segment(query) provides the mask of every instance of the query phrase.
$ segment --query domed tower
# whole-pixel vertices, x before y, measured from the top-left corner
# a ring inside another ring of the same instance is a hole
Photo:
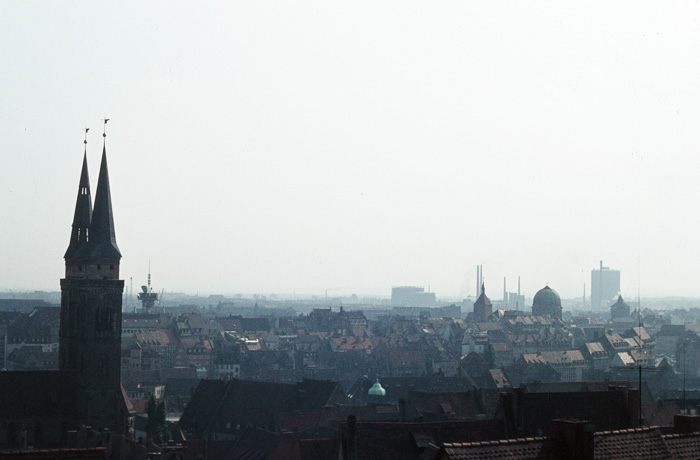
[[[562,313],[561,299],[558,293],[547,285],[536,293],[533,299],[532,314],[538,316],[543,316],[548,315],[553,318],[561,319]]]

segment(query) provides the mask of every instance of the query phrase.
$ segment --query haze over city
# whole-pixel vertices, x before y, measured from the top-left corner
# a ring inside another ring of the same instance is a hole
[[[0,35],[5,65],[0,75],[0,152],[4,165],[0,170],[0,290],[59,290],[83,152],[83,127],[89,127],[87,151],[91,177],[96,180],[102,146],[102,118],[110,118],[106,137],[117,236],[122,254],[121,278],[144,284],[150,263],[159,288],[194,293],[276,293],[389,295],[391,285],[427,285],[441,297],[460,297],[475,293],[475,266],[482,263],[488,291],[500,294],[504,275],[513,291],[520,274],[523,294],[531,296],[547,283],[565,297],[580,296],[599,260],[620,272],[624,296],[700,296],[700,238],[696,209],[700,107],[700,29],[697,3],[605,2],[562,4],[365,2],[349,4],[260,2],[208,5],[17,2],[0,4]]]

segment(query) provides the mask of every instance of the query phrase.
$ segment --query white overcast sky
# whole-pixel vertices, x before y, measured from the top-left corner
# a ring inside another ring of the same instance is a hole
[[[144,284],[150,259],[156,290],[205,293],[390,294],[391,285],[420,284],[444,297],[462,297],[475,291],[475,265],[483,264],[488,294],[500,299],[504,275],[512,292],[520,274],[523,294],[530,296],[547,283],[565,297],[580,296],[599,260],[621,272],[623,294],[636,298],[639,278],[642,296],[676,295],[700,296],[700,29],[698,1],[644,2],[383,1],[351,2],[44,2],[8,1],[0,3],[0,289],[58,290],[75,202],[83,150],[82,127],[91,127],[87,151],[94,197],[101,147],[101,117],[109,117],[107,145],[117,237],[122,254],[122,279]]]

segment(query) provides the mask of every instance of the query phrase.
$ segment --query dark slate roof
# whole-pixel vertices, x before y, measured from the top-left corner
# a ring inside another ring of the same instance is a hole
[[[410,391],[409,402],[415,408],[416,412],[432,419],[477,419],[486,412],[480,403],[479,392],[471,390],[467,391],[443,393],[433,393],[418,391]]]
[[[213,417],[225,394],[226,382],[218,380],[202,380],[197,387],[193,395],[191,400],[181,418],[179,424],[182,429],[195,433],[199,437],[206,429],[211,417]]]
[[[17,315],[18,312],[24,312],[29,313],[37,307],[45,307],[53,305],[44,300],[32,299],[0,299],[0,311],[7,312],[12,315]],[[7,317],[2,320],[9,323],[12,317]]]
[[[230,316],[226,317],[218,317],[214,319],[221,325],[224,330],[229,331],[241,331],[243,330],[241,326],[242,316]]]
[[[294,441],[286,439],[279,434],[256,428],[250,427],[245,430],[241,437],[222,459],[225,460],[270,460],[280,458],[287,458],[280,455],[282,451],[289,455]]]
[[[241,327],[243,331],[270,331],[271,327],[268,318],[241,318]]]
[[[685,325],[679,325],[663,324],[660,329],[655,335],[656,337],[663,336],[669,336],[674,337],[681,336],[686,330]]]
[[[95,447],[93,448],[77,448],[55,449],[43,449],[23,450],[8,452],[0,452],[0,459],[9,460],[15,459],[28,460],[84,460],[108,460],[108,453],[106,447]]]
[[[171,378],[166,381],[165,388],[165,396],[183,396],[190,397],[191,395],[197,387],[201,379],[193,378]]]
[[[116,240],[108,172],[106,154],[106,148],[103,148],[103,152],[95,198],[95,202],[90,229],[89,238],[90,256],[93,258],[121,259],[121,254],[117,245]]]
[[[74,380],[72,374],[64,371],[14,371],[10,372],[0,372],[0,411],[4,417],[23,417],[42,416],[71,417],[76,415],[76,397]]]
[[[58,327],[60,323],[60,307],[36,307],[31,313],[19,315],[8,329],[8,342],[13,343],[25,342],[30,343],[48,343],[53,341],[57,341]]]
[[[235,430],[238,425],[242,430],[248,426],[269,427],[275,423],[275,415],[281,413],[303,413],[320,412],[323,406],[335,402],[335,398],[342,395],[342,389],[338,383],[326,380],[314,380],[306,379],[296,384],[289,384],[234,379],[227,382],[210,380],[201,381],[195,392],[180,421],[181,428],[198,436],[207,431],[224,431]]]
[[[460,441],[482,441],[492,439],[497,439],[504,436],[503,422],[499,420],[482,420],[478,421],[459,421],[424,423],[417,422],[401,423],[357,422],[356,427],[356,460],[369,459],[418,459],[431,446]],[[347,455],[348,445],[347,424],[343,424],[341,428],[343,443],[343,453]]]
[[[303,439],[299,440],[299,446],[300,454],[302,459],[327,460],[335,460],[338,458],[338,454],[340,447],[338,438],[324,438],[320,439]]]
[[[79,187],[74,216],[70,241],[69,246],[64,256],[66,258],[85,257],[87,254],[83,252],[87,246],[87,232],[85,231],[90,225],[92,217],[92,205],[86,155],[86,152],[84,155]]]
[[[477,299],[474,304],[474,306],[492,306],[490,299],[486,296],[485,292],[485,288],[483,284],[482,284],[480,296]]]
[[[386,391],[386,395],[385,402],[390,402],[396,404],[401,399],[408,400],[410,391],[443,392],[451,392],[466,391],[475,387],[474,381],[469,376],[455,377],[447,377],[434,374],[430,376],[412,377],[380,377],[380,382],[382,386]],[[365,400],[369,390],[375,382],[375,378],[366,378],[362,377],[355,382],[347,393],[354,396],[352,396],[354,402]]]
[[[630,416],[626,390],[608,390],[610,391],[586,392],[540,393],[521,393],[517,392],[512,395],[516,400],[514,406],[516,420],[522,420],[522,431],[518,434],[525,436],[548,435],[551,420],[560,419],[568,419],[587,420],[593,422],[598,430],[615,430],[629,427],[631,422],[634,418]],[[502,403],[508,400],[502,398]]]

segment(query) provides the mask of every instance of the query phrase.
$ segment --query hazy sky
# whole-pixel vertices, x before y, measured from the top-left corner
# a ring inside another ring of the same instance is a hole
[[[547,283],[565,297],[580,296],[599,260],[621,271],[623,294],[636,298],[639,272],[642,296],[674,295],[700,296],[700,156],[700,27],[698,2],[500,2],[496,1],[418,2],[52,2],[0,2],[0,111],[0,289],[60,289],[83,152],[83,126],[90,126],[88,156],[94,197],[101,147],[101,117],[109,117],[107,145],[117,237],[122,254],[122,279],[144,285],[150,259],[156,290],[208,293],[390,294],[391,285],[428,285],[440,296],[462,297],[475,291],[475,265],[483,264],[488,294],[500,299],[504,275],[514,291],[520,274],[527,297]]]

